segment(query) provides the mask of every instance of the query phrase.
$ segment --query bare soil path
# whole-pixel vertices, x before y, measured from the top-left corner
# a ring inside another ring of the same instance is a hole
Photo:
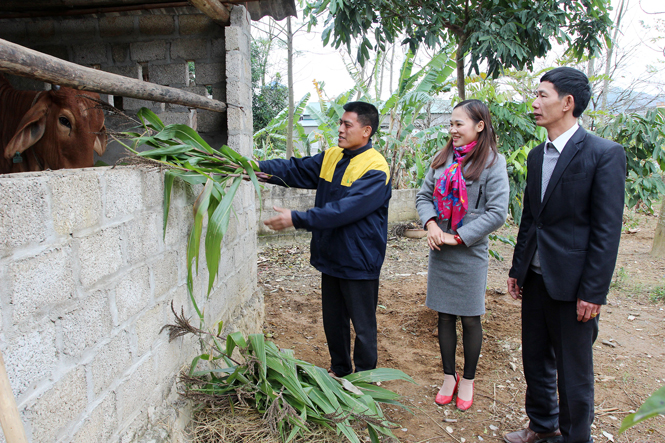
[[[401,426],[394,431],[403,443],[503,441],[503,433],[524,427],[528,422],[524,409],[525,384],[522,370],[521,349],[520,305],[506,293],[505,284],[512,254],[511,248],[500,243],[491,246],[502,254],[506,261],[490,260],[486,306],[486,314],[483,318],[484,340],[476,381],[474,406],[463,414],[452,404],[440,408],[433,401],[443,378],[437,339],[432,333],[436,326],[437,314],[425,307],[428,247],[425,240],[399,238],[390,239],[382,273],[377,314],[379,335],[379,366],[397,368],[411,375],[418,385],[397,381],[385,385],[401,394],[414,413],[388,408],[388,415]],[[618,431],[621,421],[629,411],[636,410],[653,391],[665,384],[665,259],[649,256],[657,217],[627,212],[617,265],[608,303],[601,312],[600,333],[594,348],[596,383],[596,417],[592,431],[596,442],[665,443],[665,420],[662,416],[639,425],[619,436]],[[326,368],[330,364],[321,320],[320,293],[320,274],[309,265],[309,245],[303,241],[279,247],[266,246],[259,252],[259,285],[264,289],[266,308],[265,332],[280,347],[294,349],[296,357]],[[460,335],[456,362],[461,373],[463,359]],[[516,234],[516,228],[504,228],[502,234]]]

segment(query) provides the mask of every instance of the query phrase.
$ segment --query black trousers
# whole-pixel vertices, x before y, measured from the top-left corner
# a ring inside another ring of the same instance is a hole
[[[322,305],[323,323],[331,359],[331,369],[339,376],[344,376],[353,372],[350,351],[350,321],[352,321],[356,336],[354,346],[353,363],[357,372],[376,368],[378,358],[377,353],[377,333],[376,312],[379,283],[378,279],[372,280],[350,280],[333,277],[322,273]]]
[[[593,441],[590,433],[594,415],[594,380],[592,347],[598,335],[598,317],[585,322],[577,321],[577,301],[558,301],[551,298],[545,287],[542,275],[529,271],[523,286],[522,317],[523,364],[527,386],[525,406],[530,420],[529,428],[538,433],[548,433],[560,428],[565,443],[589,443]],[[557,403],[557,378],[559,399]]]

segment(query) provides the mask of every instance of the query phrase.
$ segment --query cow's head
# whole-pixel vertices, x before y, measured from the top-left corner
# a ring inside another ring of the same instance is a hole
[[[99,94],[62,87],[56,90],[40,93],[19,124],[16,133],[5,148],[4,156],[7,160],[32,147],[35,157],[43,169],[80,168],[94,166],[94,151],[101,155],[105,152],[107,141],[106,129],[104,125],[104,115],[97,102],[87,97],[99,100]]]

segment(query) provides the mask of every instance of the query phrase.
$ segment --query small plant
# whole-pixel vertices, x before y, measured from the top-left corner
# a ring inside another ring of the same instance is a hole
[[[629,428],[645,420],[653,418],[659,415],[665,414],[665,385],[652,394],[642,405],[637,412],[627,415],[622,422],[621,427],[619,430],[619,434],[620,434]]]
[[[185,395],[199,403],[217,403],[227,400],[232,407],[234,402],[251,406],[261,413],[272,431],[278,433],[283,442],[289,442],[299,435],[303,436],[309,431],[308,423],[335,430],[350,442],[361,443],[356,430],[360,426],[366,426],[371,442],[378,443],[381,435],[396,438],[390,430],[397,426],[384,416],[379,403],[385,403],[407,408],[398,401],[400,395],[372,383],[394,380],[403,380],[415,383],[409,376],[398,370],[382,368],[351,374],[342,378],[332,376],[324,369],[295,358],[293,350],[279,348],[262,334],[251,334],[246,341],[240,332],[231,333],[225,338],[220,335],[223,323],[218,323],[215,334],[193,327],[183,313],[179,315],[173,310],[177,324],[164,326],[169,332],[170,340],[188,334],[195,334],[201,339],[210,341],[210,351],[194,358],[189,373],[182,377],[186,390]],[[236,348],[242,358],[242,362],[232,356]],[[198,369],[199,362],[208,362],[207,369]]]
[[[665,302],[665,286],[659,286],[649,291],[649,296],[652,302],[656,303],[657,302]]]
[[[613,281],[611,283],[611,287],[614,288],[621,288],[626,281],[628,277],[628,275],[624,267],[621,267],[615,272]]]

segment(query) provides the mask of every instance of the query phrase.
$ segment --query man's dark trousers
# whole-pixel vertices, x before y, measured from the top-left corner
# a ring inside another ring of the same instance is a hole
[[[584,443],[591,442],[590,428],[594,415],[594,378],[592,352],[592,346],[598,335],[598,317],[585,322],[577,321],[577,301],[561,301],[550,298],[541,275],[529,270],[523,287],[522,321],[523,365],[528,388],[526,394],[526,412],[530,419],[529,428],[538,433],[548,433],[560,428],[565,442]],[[558,385],[560,411],[557,405],[557,370],[559,375]]]
[[[353,363],[357,372],[376,368],[377,360],[377,334],[376,311],[378,300],[379,280],[353,280],[337,278],[326,274],[322,274],[322,305],[323,323],[331,359],[331,370],[339,376],[344,376],[353,372],[350,354],[350,321],[352,322],[356,336],[354,347]]]

